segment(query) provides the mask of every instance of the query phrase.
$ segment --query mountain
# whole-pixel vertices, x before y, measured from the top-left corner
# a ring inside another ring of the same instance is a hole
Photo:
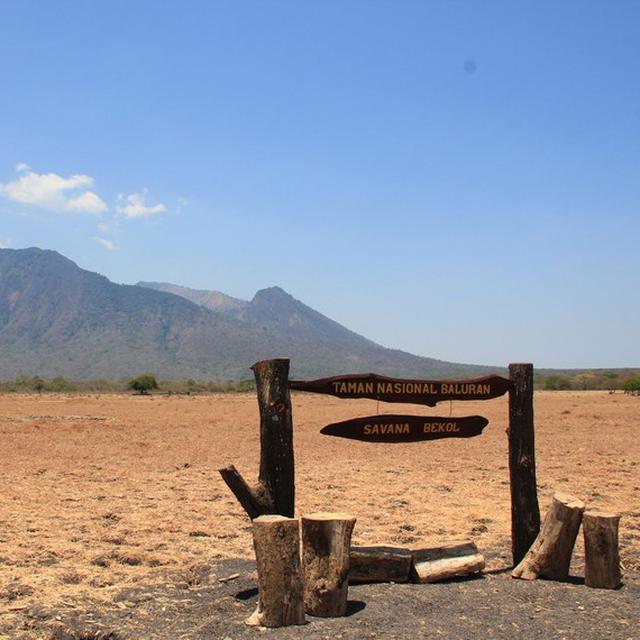
[[[60,375],[74,379],[119,378],[150,370],[162,378],[194,378],[202,380],[230,380],[250,377],[249,365],[258,360],[273,357],[291,357],[293,376],[303,378],[351,372],[369,372],[410,377],[461,377],[494,372],[495,368],[455,364],[384,348],[349,330],[300,302],[278,287],[258,291],[251,302],[234,299],[219,292],[197,291],[173,285],[147,283],[143,286],[118,285],[98,274],[84,270],[57,252],[32,248],[22,250],[0,249],[0,379],[37,374],[44,377]]]
[[[352,349],[356,345],[362,348],[379,346],[318,312],[299,301],[279,287],[272,287],[258,291],[250,302],[231,297],[217,291],[196,290],[167,283],[138,282],[137,286],[173,293],[211,310],[237,319],[250,326],[263,331],[268,331],[299,340],[326,340]]]
[[[196,304],[207,308],[214,312],[229,313],[234,315],[234,312],[238,312],[248,305],[248,302],[227,295],[218,291],[208,290],[199,290],[168,283],[150,282],[145,282],[141,281],[135,286],[140,286],[174,294],[182,297]]]

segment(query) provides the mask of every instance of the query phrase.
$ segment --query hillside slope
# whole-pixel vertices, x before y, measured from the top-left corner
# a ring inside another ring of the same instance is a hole
[[[164,378],[186,378],[228,380],[250,377],[249,366],[257,360],[270,357],[291,357],[293,376],[310,377],[340,373],[374,371],[382,374],[421,377],[453,377],[484,373],[494,369],[453,364],[382,347],[352,332],[299,302],[278,287],[259,291],[251,302],[237,301],[219,306],[216,311],[171,293],[146,287],[114,284],[103,276],[82,269],[70,260],[53,251],[32,248],[22,250],[0,249],[0,379],[7,379],[19,375],[64,376],[76,379],[117,378],[149,370]]]

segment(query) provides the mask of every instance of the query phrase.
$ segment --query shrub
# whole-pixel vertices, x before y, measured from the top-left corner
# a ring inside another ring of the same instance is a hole
[[[34,376],[30,382],[32,389],[40,393],[45,390],[46,384],[44,380],[38,376]]]
[[[567,390],[571,388],[571,381],[569,377],[565,375],[551,375],[546,378],[544,384],[544,390]]]
[[[154,375],[150,374],[143,374],[128,381],[127,386],[128,389],[132,390],[141,395],[148,394],[152,390],[158,388],[158,384]]]
[[[625,392],[640,393],[640,377],[635,377],[627,379],[623,384],[622,388]]]
[[[47,388],[48,391],[57,392],[67,392],[76,390],[76,385],[61,376],[57,376],[48,383]]]

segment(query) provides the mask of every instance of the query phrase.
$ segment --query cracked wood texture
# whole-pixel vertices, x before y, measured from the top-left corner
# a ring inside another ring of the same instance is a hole
[[[534,417],[533,400],[533,364],[509,364],[509,372],[512,385],[509,391],[509,427],[508,431],[512,534],[512,548],[513,564],[517,565],[532,545],[540,529],[540,514],[537,493],[535,459]]]

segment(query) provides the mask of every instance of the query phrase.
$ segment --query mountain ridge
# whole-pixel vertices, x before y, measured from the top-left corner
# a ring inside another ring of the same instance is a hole
[[[115,284],[102,275],[85,270],[55,251],[31,248],[27,249],[0,249],[0,379],[22,375],[63,376],[77,379],[118,378],[149,370],[164,378],[192,378],[214,380],[235,380],[250,377],[249,367],[257,360],[274,357],[290,357],[292,376],[301,378],[370,371],[382,374],[409,377],[465,377],[505,371],[496,367],[451,363],[383,347],[341,325],[301,302],[277,286],[258,291],[251,301],[243,301],[221,293],[169,285],[184,292],[195,292],[214,309],[174,293],[143,285],[164,283]]]

